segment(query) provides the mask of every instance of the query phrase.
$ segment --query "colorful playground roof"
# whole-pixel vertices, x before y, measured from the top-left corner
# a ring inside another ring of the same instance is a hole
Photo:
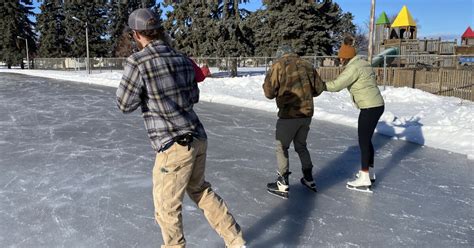
[[[470,28],[472,27],[468,27],[464,33],[463,32],[462,38],[474,38],[474,31]]]
[[[385,12],[382,12],[378,19],[377,18],[376,25],[389,24],[390,24],[389,18],[387,16]]]
[[[404,5],[398,15],[394,21],[391,26],[394,27],[401,27],[416,26],[416,22],[414,20],[412,16],[405,5]]]

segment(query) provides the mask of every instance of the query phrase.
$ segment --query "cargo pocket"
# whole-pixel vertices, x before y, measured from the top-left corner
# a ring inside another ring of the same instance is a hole
[[[174,197],[178,197],[183,191],[186,186],[189,175],[189,169],[186,168],[186,166],[190,166],[189,158],[192,154],[185,152],[179,144],[176,143],[165,152],[167,154],[167,158],[166,163],[161,164],[158,172],[161,176],[163,185],[162,192],[163,196],[169,199]]]

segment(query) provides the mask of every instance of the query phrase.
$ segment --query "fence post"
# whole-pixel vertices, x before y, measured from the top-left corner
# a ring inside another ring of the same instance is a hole
[[[384,54],[384,61],[383,76],[384,74],[383,79],[383,88],[384,92],[386,88],[386,84],[387,70],[387,62],[386,58],[387,56],[388,55]]]
[[[471,95],[470,96],[470,100],[473,101],[474,101],[474,84],[471,83],[470,90]],[[474,82],[474,72],[471,71],[471,77],[468,77],[468,81],[473,82]],[[468,98],[468,97],[469,96],[465,97]]]
[[[265,57],[265,73],[267,73],[267,68],[268,64],[267,61],[267,57]]]
[[[474,101],[474,84],[472,84],[470,88],[471,93],[471,97],[470,100],[473,101]]]
[[[443,71],[440,67],[438,77],[439,89],[437,95],[441,95],[442,87],[442,71]]]

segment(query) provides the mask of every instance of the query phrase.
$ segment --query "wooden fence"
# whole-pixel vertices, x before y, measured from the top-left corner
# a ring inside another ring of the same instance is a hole
[[[387,68],[384,76],[384,68],[374,68],[378,84],[397,87],[408,87],[420,89],[434,94],[446,96],[452,96],[473,101],[474,101],[474,70],[452,69],[422,70],[399,68]],[[325,81],[334,79],[342,72],[342,68],[338,67],[321,67],[317,69],[322,79]]]

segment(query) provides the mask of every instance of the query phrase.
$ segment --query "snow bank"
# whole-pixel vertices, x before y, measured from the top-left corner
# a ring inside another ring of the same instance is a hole
[[[386,109],[377,128],[377,132],[395,138],[467,155],[469,159],[474,159],[474,134],[473,127],[474,123],[473,102],[452,97],[446,97],[438,96],[415,89],[386,87],[382,92],[386,103]],[[232,78],[209,78],[200,84],[202,101],[221,103],[274,112],[278,111],[273,100],[269,100],[264,97],[261,85],[264,79],[263,75]],[[358,110],[353,106],[347,90],[336,93],[325,92],[315,99],[315,119],[328,121],[353,127],[357,127]],[[83,71],[75,72],[36,70],[0,70],[0,72],[12,72],[30,75],[102,85],[113,87],[117,87],[121,77],[121,71],[105,72],[88,75]]]

